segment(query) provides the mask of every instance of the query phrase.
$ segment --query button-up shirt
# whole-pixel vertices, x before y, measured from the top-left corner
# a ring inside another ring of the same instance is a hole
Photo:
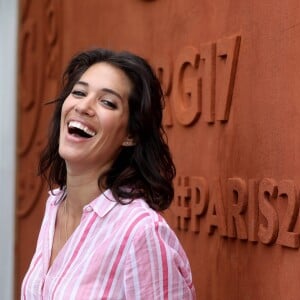
[[[22,285],[21,300],[53,299],[57,300],[74,299],[86,300],[99,299],[141,299],[146,300],[175,299],[182,300],[195,299],[195,293],[192,281],[190,266],[186,255],[176,236],[161,215],[150,208],[143,199],[137,199],[129,204],[123,205],[116,202],[109,189],[85,207],[84,207],[80,223],[54,260],[53,264],[49,267],[57,213],[63,191],[57,190],[49,196],[44,217],[38,239],[36,250]]]

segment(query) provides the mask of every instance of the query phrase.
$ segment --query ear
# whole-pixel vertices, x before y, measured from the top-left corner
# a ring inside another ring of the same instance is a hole
[[[122,144],[122,146],[127,147],[134,146],[135,144],[134,140],[132,139],[134,138],[127,137],[126,139]]]

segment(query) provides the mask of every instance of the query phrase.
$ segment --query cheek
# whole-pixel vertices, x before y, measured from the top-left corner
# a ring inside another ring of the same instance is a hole
[[[64,121],[69,110],[68,105],[69,104],[65,101],[62,106],[61,109],[60,124],[60,133],[62,129],[64,124]]]
[[[126,131],[128,119],[127,114],[116,114],[115,112],[109,113],[106,112],[108,111],[102,111],[99,115],[99,119],[101,126],[103,129],[104,130],[119,131],[124,132],[122,131]]]
[[[61,110],[61,121],[63,121],[67,114],[71,109],[71,105],[70,100],[69,102],[67,97],[63,104]]]

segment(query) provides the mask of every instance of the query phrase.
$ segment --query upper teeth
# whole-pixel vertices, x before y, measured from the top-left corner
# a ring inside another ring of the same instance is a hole
[[[93,131],[86,126],[81,123],[77,121],[70,121],[68,125],[69,129],[70,127],[77,128],[83,131],[87,134],[91,136],[93,136],[97,133]]]

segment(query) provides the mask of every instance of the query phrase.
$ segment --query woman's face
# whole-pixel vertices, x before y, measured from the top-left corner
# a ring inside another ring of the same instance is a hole
[[[111,165],[128,136],[127,128],[129,116],[128,98],[131,91],[131,83],[129,79],[123,71],[105,62],[101,62],[93,65],[85,72],[74,86],[72,91],[66,99],[62,107],[61,117],[59,147],[59,154],[66,162],[68,172],[72,170],[81,172],[86,169],[93,170],[100,173],[102,168],[107,168]]]

